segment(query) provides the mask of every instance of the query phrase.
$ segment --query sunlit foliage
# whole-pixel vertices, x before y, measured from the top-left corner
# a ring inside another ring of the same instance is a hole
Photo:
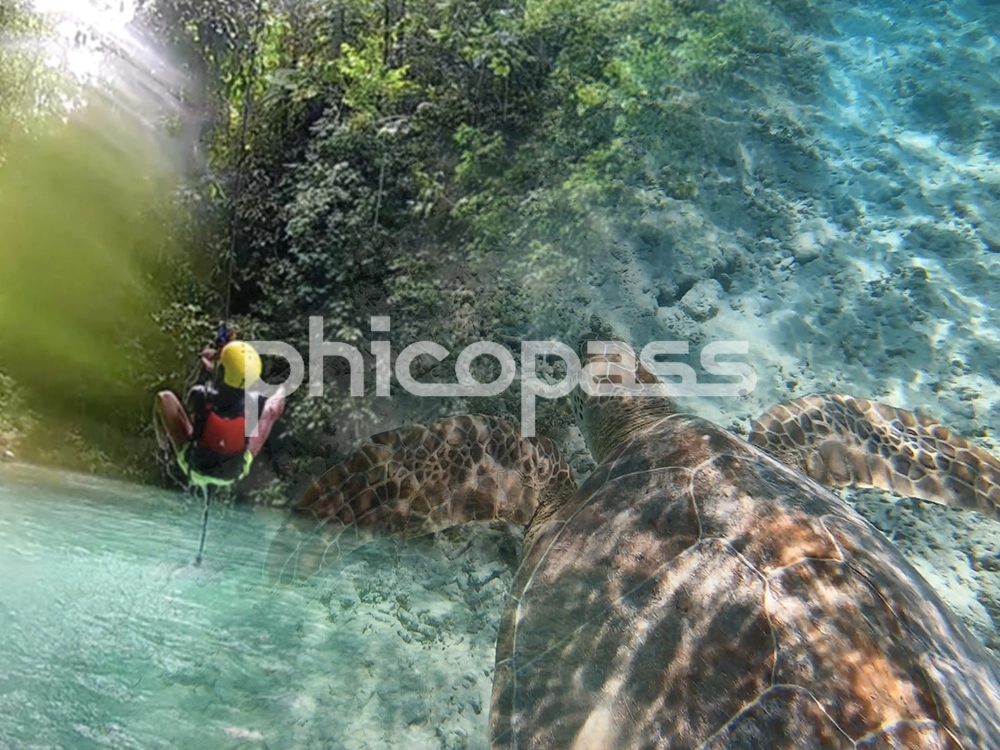
[[[174,246],[193,247],[204,264],[179,271],[176,256],[160,257],[149,271],[153,250],[144,244],[155,191],[142,170],[118,169],[109,143],[87,142],[79,124],[36,154],[47,160],[67,159],[72,178],[74,165],[100,164],[105,177],[87,197],[62,193],[66,219],[41,230],[19,226],[22,246],[49,247],[75,278],[35,293],[29,275],[0,311],[36,306],[38,313],[6,346],[67,327],[23,364],[22,377],[55,379],[43,366],[65,346],[65,362],[94,374],[111,358],[105,377],[93,380],[95,390],[124,394],[182,380],[186,347],[196,349],[225,314],[259,337],[305,346],[308,314],[325,315],[327,337],[370,348],[369,315],[392,315],[395,348],[427,335],[452,349],[482,337],[511,342],[527,336],[562,335],[580,302],[551,292],[560,279],[572,278],[589,257],[607,251],[609,235],[636,221],[648,196],[680,202],[698,197],[689,167],[692,145],[707,131],[687,92],[712,87],[762,53],[782,49],[784,31],[762,0],[143,0],[138,17],[172,48],[191,85],[183,90],[188,122],[196,122],[202,157],[164,230]],[[292,399],[285,430],[296,459],[329,458],[329,436],[366,430],[375,408],[334,391],[325,400]],[[165,335],[172,362],[150,372],[142,358],[118,360],[105,338],[121,330],[119,340],[156,342],[148,321]],[[18,199],[0,183],[0,201],[22,200],[35,220],[46,210],[41,191],[52,188],[55,167],[45,166]],[[85,299],[98,284],[103,290],[72,316],[53,299]],[[516,404],[498,400],[475,407],[516,412]],[[13,187],[30,172],[27,162],[6,177]],[[427,365],[426,378],[442,376],[443,369]],[[98,203],[116,205],[95,219]],[[16,117],[6,104],[0,104],[0,117]],[[130,199],[114,202],[118,189],[129,191]],[[344,373],[331,361],[330,377]],[[86,334],[72,335],[86,321]]]

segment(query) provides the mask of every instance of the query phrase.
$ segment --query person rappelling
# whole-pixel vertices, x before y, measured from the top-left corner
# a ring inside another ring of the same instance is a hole
[[[251,388],[259,381],[262,369],[259,355],[249,343],[231,339],[228,330],[224,325],[216,342],[222,349],[206,348],[200,355],[200,370],[210,375],[209,382],[191,387],[187,395],[191,416],[173,391],[162,391],[157,394],[154,409],[154,426],[159,440],[168,444],[172,457],[192,487],[198,488],[205,499],[200,539],[195,565],[200,565],[205,544],[211,499],[215,487],[233,485],[248,475],[255,458],[266,443],[273,427],[285,409],[285,392],[281,387],[269,398]]]
[[[275,423],[284,411],[286,397],[282,388],[269,398],[251,389],[261,376],[261,359],[251,345],[242,341],[227,341],[218,353],[210,347],[201,353],[201,366],[212,375],[209,382],[192,387],[187,396],[191,416],[172,391],[162,391],[156,395],[158,415],[171,446],[175,461],[190,483],[199,487],[232,485],[248,475],[253,461],[265,444]],[[248,404],[253,401],[257,418],[256,431],[248,428]]]

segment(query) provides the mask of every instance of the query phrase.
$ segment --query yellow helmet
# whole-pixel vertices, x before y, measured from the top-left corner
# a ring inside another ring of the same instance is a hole
[[[227,344],[222,350],[219,362],[222,368],[222,379],[225,384],[234,388],[243,389],[257,381],[261,374],[261,361],[259,356],[252,346],[242,341],[234,341]]]

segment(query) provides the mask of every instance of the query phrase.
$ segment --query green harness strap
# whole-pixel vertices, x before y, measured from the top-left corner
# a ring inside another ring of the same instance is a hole
[[[219,478],[197,472],[190,467],[187,457],[188,446],[183,446],[176,456],[176,463],[192,485],[204,490],[216,486],[229,486],[245,478],[249,473],[254,457],[248,449],[243,452],[243,467],[237,476],[232,478]]]

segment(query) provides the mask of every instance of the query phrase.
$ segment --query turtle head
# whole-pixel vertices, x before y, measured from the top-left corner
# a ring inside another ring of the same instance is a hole
[[[600,463],[617,447],[628,441],[634,435],[675,412],[669,399],[655,392],[659,381],[642,363],[630,345],[615,337],[591,333],[583,336],[579,351],[582,368],[580,383],[573,391],[572,402],[577,424],[595,460]]]

